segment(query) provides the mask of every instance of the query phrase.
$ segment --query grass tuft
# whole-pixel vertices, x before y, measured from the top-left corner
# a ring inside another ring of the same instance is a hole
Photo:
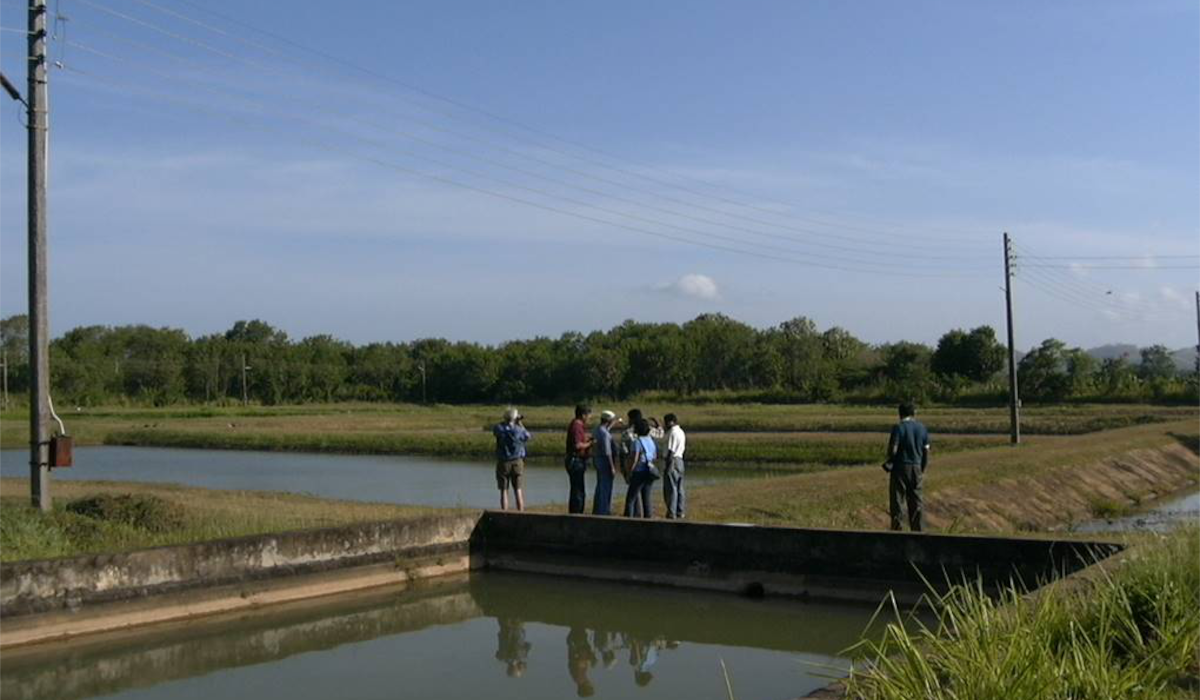
[[[847,682],[848,697],[860,700],[895,700],[920,697],[935,700],[1087,700],[1130,700],[1193,697],[1200,681],[1197,659],[1200,643],[1200,528],[1188,527],[1135,549],[1109,571],[1102,564],[1099,576],[1084,587],[1055,586],[1028,597],[1016,586],[991,597],[979,584],[959,586],[935,598],[936,623],[890,624],[881,640],[865,639],[851,650],[860,659]]]

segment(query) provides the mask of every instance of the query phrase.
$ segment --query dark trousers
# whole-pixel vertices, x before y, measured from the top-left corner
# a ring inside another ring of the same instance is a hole
[[[598,470],[597,473],[597,481],[595,486],[593,508],[592,513],[595,515],[612,515],[612,493],[614,478],[612,474],[606,474]]]
[[[567,460],[566,469],[569,479],[569,492],[568,503],[569,513],[585,513],[586,489],[585,484],[586,462],[583,458],[572,457]]]
[[[922,512],[923,508],[922,491],[923,469],[918,465],[905,465],[895,464],[890,472],[889,493],[889,502],[891,522],[891,530],[902,530],[902,502],[907,505],[909,528],[916,533],[922,530]]]
[[[637,517],[652,518],[651,488],[654,480],[648,471],[635,471],[630,477],[625,503],[624,512],[625,517]]]
[[[682,458],[674,457],[668,462],[663,479],[663,490],[666,507],[666,517],[670,519],[680,519],[684,517],[686,502],[684,486],[684,462]]]

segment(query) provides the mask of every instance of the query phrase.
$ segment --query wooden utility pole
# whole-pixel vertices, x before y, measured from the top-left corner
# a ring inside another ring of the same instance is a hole
[[[1019,402],[1017,380],[1017,371],[1015,353],[1012,300],[1012,281],[1013,277],[1011,268],[1012,254],[1011,242],[1006,231],[1003,235],[1004,251],[1005,287],[1007,322],[1007,338],[1009,361],[1009,403],[1011,444],[1020,444]]]
[[[32,505],[48,512],[51,506],[49,456],[50,439],[48,306],[47,297],[47,207],[46,176],[48,137],[48,116],[47,9],[46,0],[30,0],[28,12],[28,86],[27,93],[28,167],[28,279],[30,378],[30,480]]]
[[[245,353],[241,353],[241,374],[242,396],[243,406],[248,406],[248,396],[247,373],[250,368],[247,364],[247,361]]]

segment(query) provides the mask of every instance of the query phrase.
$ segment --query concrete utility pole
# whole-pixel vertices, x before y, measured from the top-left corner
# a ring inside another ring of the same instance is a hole
[[[427,403],[426,388],[426,366],[424,360],[418,363],[417,368],[421,375],[422,383],[422,404]]]
[[[46,175],[48,136],[47,0],[30,0],[28,12],[28,78],[27,101],[28,157],[28,283],[30,368],[30,480],[32,504],[45,512],[51,509],[49,457],[50,440],[48,304],[47,297],[47,208]]]
[[[1197,325],[1198,339],[1198,343],[1196,347],[1197,353],[1195,360],[1195,368],[1198,374],[1200,374],[1200,291],[1196,291],[1196,297]]]
[[[247,373],[251,368],[247,365],[246,353],[241,353],[241,376],[242,394],[243,406],[248,406],[248,396]]]
[[[1012,253],[1011,242],[1006,231],[1003,235],[1004,249],[1005,286],[1007,321],[1007,337],[1009,361],[1009,399],[1011,444],[1020,444],[1019,402],[1015,353],[1012,300],[1012,281],[1013,277],[1011,267]]]
[[[8,379],[8,371],[7,350],[3,350],[0,356],[0,367],[2,367],[2,380],[3,402],[3,409],[7,411],[9,404]]]

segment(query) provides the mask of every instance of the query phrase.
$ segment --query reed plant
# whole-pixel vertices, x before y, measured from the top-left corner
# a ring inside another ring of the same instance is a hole
[[[1198,697],[1200,686],[1200,527],[1190,526],[1134,548],[1111,563],[1103,563],[1088,571],[1084,581],[1066,580],[1029,595],[1021,585],[1008,586],[996,596],[977,584],[952,587],[946,594],[932,596],[937,621],[907,620],[888,625],[882,638],[865,639],[851,650],[859,660],[846,682],[847,697],[862,700],[1017,700],[1127,700]]]

